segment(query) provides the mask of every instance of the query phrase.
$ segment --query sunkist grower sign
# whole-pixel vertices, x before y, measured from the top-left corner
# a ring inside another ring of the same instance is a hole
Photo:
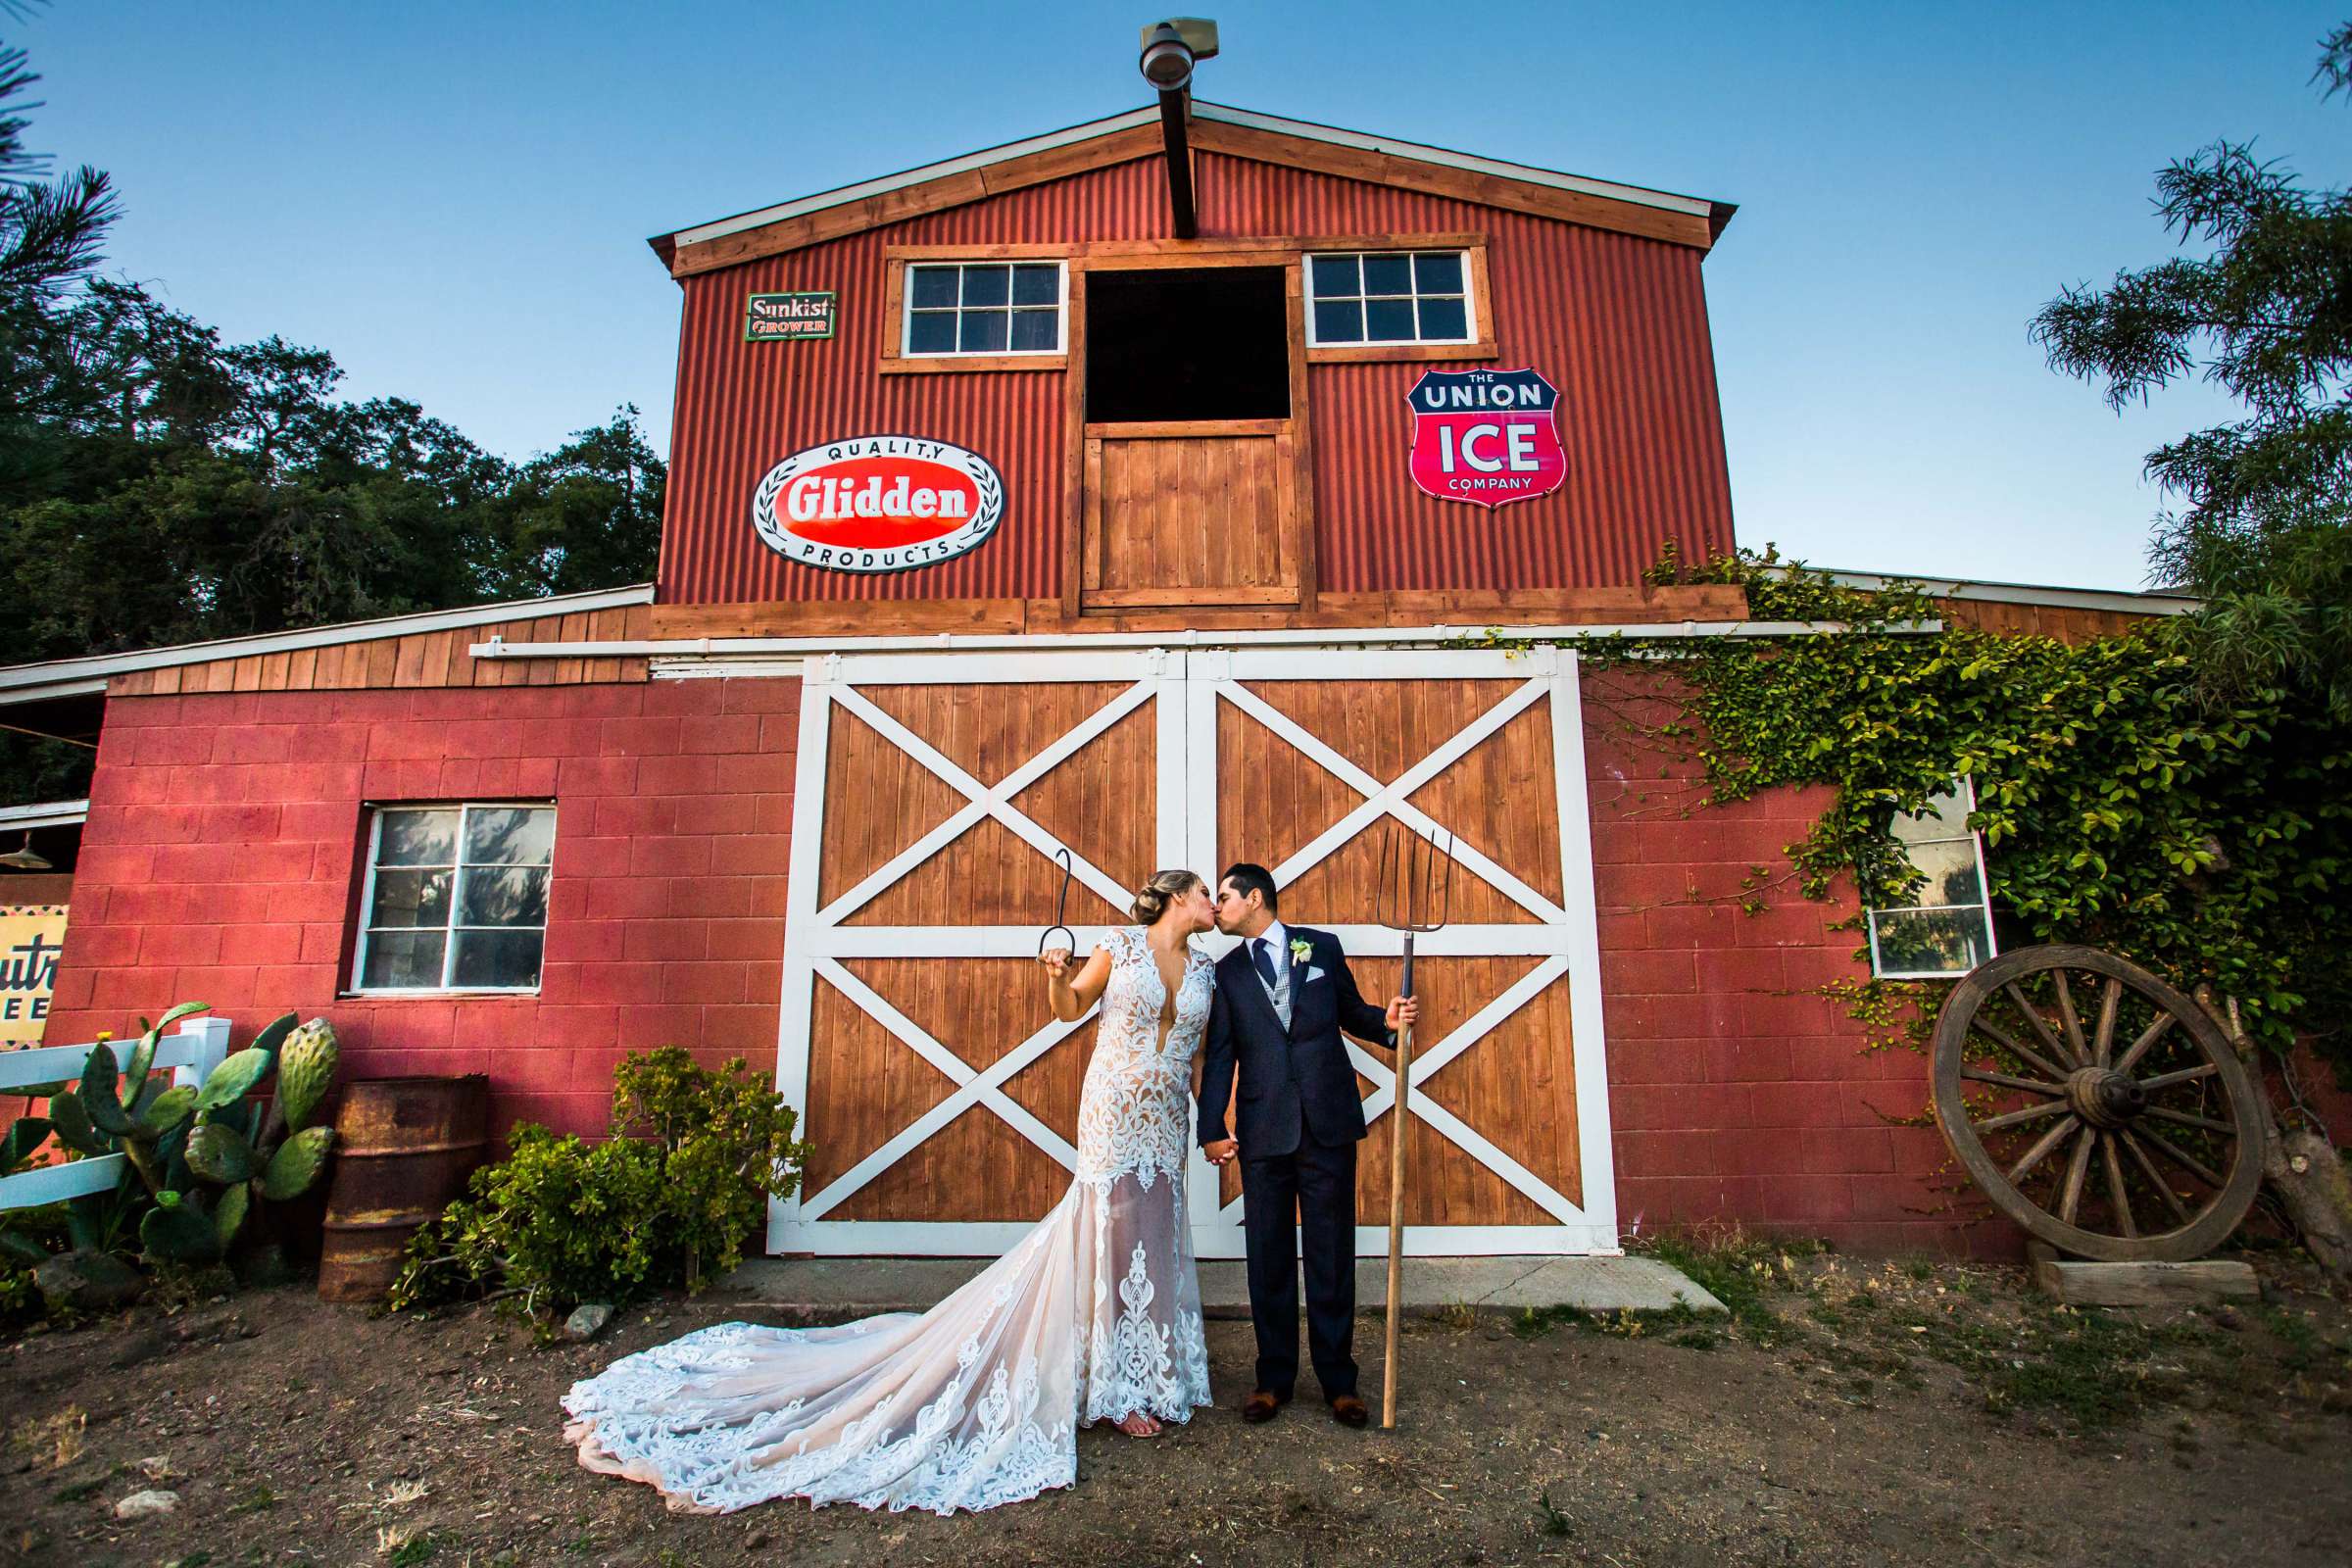
[[[1406,397],[1415,421],[1408,467],[1416,486],[1435,496],[1492,508],[1551,493],[1564,483],[1567,464],[1556,427],[1557,389],[1534,368],[1499,370],[1429,370],[1420,377]]]
[[[860,436],[823,444],[795,453],[773,466],[755,489],[752,520],[761,539],[790,560],[820,568],[860,572],[891,572],[934,565],[971,550],[989,537],[1002,519],[1004,495],[1002,477],[988,460],[950,442],[903,436]]]
[[[754,293],[747,298],[744,340],[748,342],[830,339],[834,335],[837,311],[836,294],[828,292]]]

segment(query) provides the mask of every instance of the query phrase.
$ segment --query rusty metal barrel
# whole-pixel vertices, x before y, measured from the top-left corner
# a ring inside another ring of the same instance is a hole
[[[457,1077],[410,1077],[353,1081],[345,1086],[336,1118],[335,1169],[324,1219],[318,1290],[323,1300],[343,1302],[373,1300],[383,1296],[400,1270],[408,1244],[417,1230],[465,1192],[468,1175],[483,1161],[488,1142],[488,1081],[485,1074]]]

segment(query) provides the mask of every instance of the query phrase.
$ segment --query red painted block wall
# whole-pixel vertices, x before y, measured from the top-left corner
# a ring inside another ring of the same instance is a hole
[[[404,691],[298,692],[118,698],[109,703],[47,1039],[62,1043],[127,1032],[179,1000],[203,1000],[235,1021],[237,1041],[284,1010],[330,1017],[343,1044],[346,1076],[488,1072],[501,1125],[522,1116],[579,1132],[604,1128],[612,1067],[625,1052],[677,1043],[711,1062],[737,1053],[764,1070],[774,1063],[799,682],[783,679]],[[538,996],[374,999],[346,997],[367,802],[554,798],[558,816],[543,986]]]
[[[1794,886],[1788,852],[1830,803],[1826,790],[1776,790],[1736,806],[1708,807],[1692,766],[1642,740],[1640,730],[1681,715],[1616,674],[1588,676],[1586,735],[1620,1231],[1727,1222],[1871,1250],[1927,1250],[2008,1256],[2022,1249],[2023,1236],[1973,1198],[1932,1120],[1927,1057],[1904,1048],[1871,1050],[1871,1034],[1821,988],[1870,978],[1860,930],[1832,928],[1857,914],[1850,888],[1829,904],[1807,901]]]

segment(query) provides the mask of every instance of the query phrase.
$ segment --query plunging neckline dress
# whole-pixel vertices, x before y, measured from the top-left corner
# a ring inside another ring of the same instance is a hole
[[[1191,1062],[1207,1025],[1213,989],[1210,960],[1189,952],[1164,1041],[1158,1028],[1169,1002],[1164,978],[1141,928],[1122,927],[1102,941],[1112,964],[1081,1095],[1073,1181],[1055,1208],[989,1268],[926,1312],[885,1314],[839,1326],[798,1330],[736,1322],[712,1326],[621,1359],[564,1396],[565,1434],[587,1467],[657,1486],[675,1509],[724,1513],[777,1497],[940,1512],[996,1507],[1076,1481],[1076,1427],[1140,1413],[1178,1423],[1209,1400],[1202,1320],[1183,1187],[1191,1147]]]

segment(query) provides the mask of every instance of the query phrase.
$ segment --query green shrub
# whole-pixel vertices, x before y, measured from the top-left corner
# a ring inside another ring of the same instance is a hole
[[[708,1276],[734,1268],[770,1197],[795,1192],[807,1147],[794,1141],[795,1116],[765,1082],[736,1057],[714,1072],[674,1047],[628,1057],[617,1070],[611,1139],[594,1144],[527,1123],[515,1126],[508,1158],[474,1173],[469,1193],[417,1232],[389,1298],[394,1309],[416,1309],[476,1296],[495,1296],[533,1315],[588,1300],[621,1302],[668,1286],[699,1290]]]

